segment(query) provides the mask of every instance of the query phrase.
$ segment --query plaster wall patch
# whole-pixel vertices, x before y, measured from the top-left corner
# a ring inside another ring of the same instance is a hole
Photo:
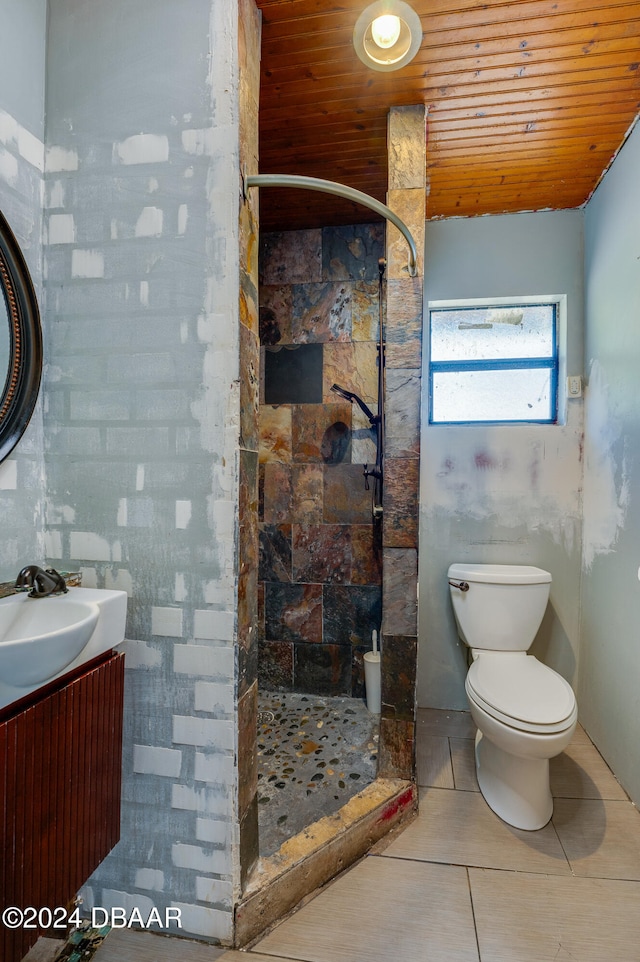
[[[48,244],[67,244],[76,242],[76,231],[74,217],[72,214],[58,213],[49,215],[48,228]]]
[[[48,193],[48,201],[47,206],[50,208],[61,208],[65,206],[65,190],[63,182],[61,180],[57,180],[47,185]]]
[[[0,490],[16,490],[17,486],[17,462],[14,460],[5,460],[0,466]]]
[[[104,256],[102,252],[94,250],[77,249],[73,250],[72,254],[71,271],[72,277],[79,278],[99,278],[104,277]]]
[[[135,237],[158,237],[162,235],[163,225],[163,211],[159,208],[151,206],[144,207],[136,223],[135,232]]]
[[[164,875],[163,871],[146,868],[136,869],[135,882],[135,887],[153,891],[164,891]]]
[[[609,553],[614,550],[620,531],[624,526],[630,491],[625,445],[620,440],[620,426],[609,412],[609,388],[604,371],[598,361],[593,361],[590,369],[585,438],[585,483],[583,507],[584,516],[583,539],[583,564],[586,569],[590,569],[597,555]]]
[[[143,641],[133,640],[126,639],[124,649],[126,653],[126,664],[128,669],[149,669],[161,667],[162,662],[162,652]]]
[[[217,939],[222,942],[229,942],[233,933],[233,920],[230,912],[218,910],[197,905],[172,902],[172,907],[179,908],[181,912],[181,920],[184,931],[194,935],[209,939]]]
[[[18,178],[18,162],[13,154],[1,147],[0,148],[0,179],[4,180],[9,186],[16,186]]]
[[[44,170],[44,164],[45,152],[44,143],[28,130],[21,125],[13,116],[4,110],[0,110],[0,142],[12,148],[21,158],[41,172]]]
[[[110,544],[108,540],[95,533],[78,531],[71,531],[70,536],[70,552],[72,558],[96,561],[121,562],[121,547],[118,541]]]
[[[184,235],[186,231],[188,219],[188,209],[186,204],[181,204],[178,209],[178,235]]]
[[[211,903],[219,904],[229,908],[232,908],[233,888],[231,882],[207,877],[196,876],[196,896],[197,900]]]
[[[60,146],[53,145],[46,148],[45,169],[47,173],[64,172],[76,171],[79,167],[79,158],[76,150],[67,148]]]
[[[491,522],[499,516],[501,525],[512,528],[523,526],[548,532],[555,541],[570,550],[574,548],[576,525],[581,519],[582,503],[582,476],[579,450],[582,437],[582,413],[575,409],[567,425],[554,427],[530,425],[518,436],[511,427],[493,427],[489,430],[453,427],[429,432],[427,443],[430,453],[429,464],[425,469],[424,502],[427,514],[436,513],[477,522]]]
[[[169,158],[169,145],[168,138],[164,135],[147,134],[141,133],[127,138],[123,141],[114,143],[113,156],[114,163],[129,165],[166,162]]]

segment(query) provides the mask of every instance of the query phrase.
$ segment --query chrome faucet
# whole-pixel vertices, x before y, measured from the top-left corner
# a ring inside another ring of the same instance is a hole
[[[29,598],[43,598],[55,593],[67,593],[68,589],[64,577],[53,568],[43,569],[36,565],[27,565],[19,573],[15,583],[16,590],[28,591]]]

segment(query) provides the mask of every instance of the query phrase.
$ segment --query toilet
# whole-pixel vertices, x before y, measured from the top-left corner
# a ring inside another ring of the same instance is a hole
[[[573,690],[564,678],[528,653],[544,616],[552,579],[548,571],[532,566],[459,563],[449,566],[448,579],[454,614],[460,638],[471,649],[472,661],[466,677],[465,688],[472,717],[477,727],[475,754],[478,783],[488,805],[504,821],[518,829],[537,830],[546,825],[552,815],[553,805],[549,782],[549,759],[560,753],[568,746],[577,726],[577,705]]]

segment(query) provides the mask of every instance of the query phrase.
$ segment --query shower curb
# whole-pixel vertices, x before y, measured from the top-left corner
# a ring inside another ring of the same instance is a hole
[[[235,948],[245,947],[286,915],[306,897],[359,859],[388,832],[413,818],[417,812],[417,786],[407,780],[379,778],[349,800],[337,813],[324,817],[284,843],[275,855],[259,860],[251,875],[243,896],[235,908]]]

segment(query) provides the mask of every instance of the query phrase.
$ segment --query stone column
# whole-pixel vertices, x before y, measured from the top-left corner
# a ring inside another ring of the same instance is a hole
[[[387,204],[407,225],[415,240],[418,256],[418,274],[412,278],[408,271],[408,246],[402,234],[390,223],[387,229],[387,258],[385,414],[383,549],[383,623],[381,745],[379,775],[412,778],[414,773],[415,737],[415,701],[417,642],[418,523],[423,275],[426,186],[426,106],[391,108],[388,121],[388,151],[389,185]]]
[[[240,883],[243,890],[249,874],[258,857],[257,765],[256,740],[258,692],[257,669],[258,660],[257,601],[258,567],[258,440],[259,372],[258,293],[258,191],[253,190],[240,208],[240,277],[239,289],[240,349],[239,530],[238,613],[238,813],[240,825]],[[239,7],[240,121],[239,125],[241,170],[248,175],[258,172],[258,112],[260,57],[260,16],[252,0],[241,0]]]

